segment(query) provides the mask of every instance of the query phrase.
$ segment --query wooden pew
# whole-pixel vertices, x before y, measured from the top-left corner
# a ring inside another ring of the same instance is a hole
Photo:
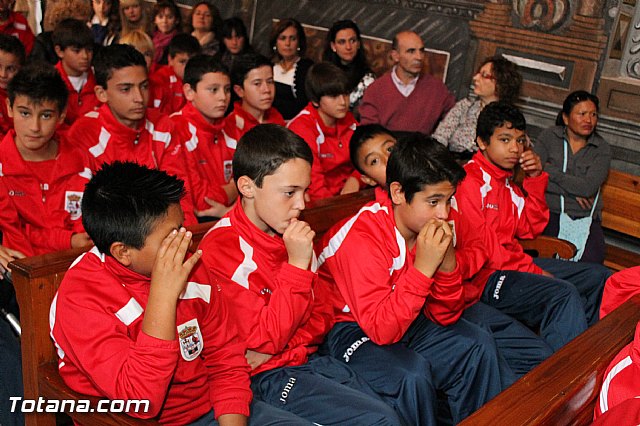
[[[90,399],[95,404],[99,398],[93,398],[73,392],[64,383],[57,371],[57,357],[49,335],[49,310],[50,304],[66,271],[75,258],[84,251],[75,249],[20,260],[12,263],[13,277],[21,312],[22,330],[22,356],[25,399],[37,400],[39,396],[49,399]],[[357,193],[318,201],[309,205],[302,215],[302,219],[310,223],[316,234],[316,239],[320,238],[334,223],[357,212],[360,207],[374,197],[374,190],[366,190]],[[81,423],[95,425],[112,425],[157,424],[156,422],[134,419],[124,414],[106,413],[97,415],[93,413],[73,413],[72,418]],[[533,243],[528,243],[534,251],[545,254],[564,253],[566,258],[572,256],[575,251],[574,246],[565,244],[549,250],[545,247],[554,239],[542,239],[542,247]],[[55,425],[55,415],[48,413],[26,414],[26,425]],[[198,242],[214,223],[205,223],[189,228],[194,234],[194,242]]]
[[[640,177],[614,170],[610,170],[609,175],[602,189],[603,208],[602,217],[602,227],[640,240]],[[607,244],[604,265],[615,271],[640,264],[640,255],[625,249]]]
[[[636,324],[640,321],[640,295],[637,295],[580,335],[460,424],[462,426],[484,425],[503,426],[538,425],[542,426],[582,425],[591,424],[594,408],[597,401],[605,370],[616,354],[633,339]]]

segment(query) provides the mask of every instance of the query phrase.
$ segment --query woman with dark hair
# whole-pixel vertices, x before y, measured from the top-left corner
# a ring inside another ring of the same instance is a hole
[[[157,64],[166,64],[167,58],[167,47],[175,35],[181,32],[182,25],[181,18],[181,14],[179,8],[173,0],[158,0],[154,6],[153,11],[153,22],[155,27],[152,38],[155,52],[153,62]]]
[[[575,260],[586,262],[603,263],[605,246],[603,230],[601,226],[602,200],[600,196],[600,189],[607,177],[611,160],[611,150],[609,145],[596,131],[598,119],[599,98],[585,91],[577,91],[570,94],[565,100],[556,120],[556,125],[541,132],[533,148],[540,157],[544,169],[549,175],[549,182],[546,193],[546,198],[550,211],[550,219],[544,234],[558,237],[572,242],[578,250]]]
[[[219,10],[212,4],[206,1],[200,1],[193,7],[190,21],[191,35],[197,38],[201,46],[201,54],[216,55],[220,49],[220,42],[222,38],[222,19]]]
[[[89,21],[89,25],[93,33],[96,44],[105,46],[111,44],[119,35],[121,28],[119,10],[119,0],[91,0],[93,15]]]
[[[375,79],[375,75],[368,66],[359,28],[352,20],[342,20],[334,23],[328,33],[323,57],[325,61],[335,64],[345,72],[348,78],[348,83],[350,108],[352,112],[356,109],[363,96],[366,89]]]
[[[308,101],[305,91],[306,74],[314,62],[304,56],[306,49],[306,37],[301,24],[293,18],[287,18],[278,22],[271,33],[270,40],[270,46],[273,52],[274,78],[276,85],[276,92],[273,105],[282,115],[285,120],[289,120],[295,116],[307,105]]]
[[[239,55],[245,53],[252,52],[253,49],[249,43],[248,38],[247,30],[243,21],[238,17],[231,17],[231,18],[224,20],[222,26],[222,43],[220,46],[220,50],[217,55],[218,59],[231,71],[235,58]]]
[[[478,148],[476,142],[476,125],[478,117],[483,108],[490,103],[498,100],[512,105],[518,98],[522,81],[517,65],[502,57],[496,56],[485,59],[473,77],[473,92],[477,97],[476,99],[466,98],[457,102],[438,126],[432,136],[441,143],[445,145],[461,159],[468,160]]]

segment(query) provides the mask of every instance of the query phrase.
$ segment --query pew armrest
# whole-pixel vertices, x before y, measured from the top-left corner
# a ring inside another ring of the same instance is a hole
[[[519,242],[525,251],[533,255],[533,257],[551,258],[558,257],[562,259],[570,259],[575,256],[577,250],[574,244],[568,241],[548,236],[542,236],[542,235],[532,240],[519,240]]]

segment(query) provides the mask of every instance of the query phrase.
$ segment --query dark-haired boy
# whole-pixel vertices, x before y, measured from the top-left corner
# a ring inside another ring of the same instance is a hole
[[[234,104],[233,112],[225,118],[225,132],[234,139],[238,140],[248,131],[259,124],[271,123],[284,126],[285,122],[281,114],[272,105],[275,95],[275,85],[273,75],[273,66],[270,60],[264,56],[256,53],[247,53],[238,56],[234,61],[231,71],[231,80],[234,92],[241,99]]]
[[[290,121],[287,127],[304,139],[311,148],[314,156],[311,185],[308,192],[311,199],[319,199],[359,190],[359,181],[349,160],[349,140],[358,123],[349,109],[349,99],[348,80],[346,74],[335,65],[325,62],[312,66],[307,75],[305,83],[307,96],[310,100],[309,104],[295,117]]]
[[[352,135],[349,144],[349,151],[351,162],[356,170],[361,174],[361,179],[366,185],[384,187],[386,184],[386,169],[388,160],[391,152],[397,141],[391,132],[380,124],[367,124],[358,126]]]
[[[223,129],[224,123],[224,115],[230,101],[230,82],[227,69],[216,59],[209,55],[195,55],[186,65],[184,75],[184,91],[187,103],[182,110],[170,116],[175,126],[174,137],[183,147],[192,192],[191,198],[198,215],[204,217],[221,217],[228,211],[230,205],[237,199],[237,190],[232,178],[232,160],[237,141],[227,135]]]
[[[50,320],[51,334],[57,347],[60,374],[71,388],[81,393],[121,400],[141,399],[148,401],[147,412],[129,412],[133,417],[158,418],[162,424],[186,424],[209,417],[212,425],[214,414],[220,424],[242,424],[248,415],[251,398],[247,365],[233,324],[229,320],[217,279],[210,280],[193,268],[201,257],[201,250],[186,260],[186,255],[192,236],[182,225],[184,220],[179,201],[185,194],[184,183],[173,176],[132,163],[115,162],[103,166],[87,185],[82,205],[83,221],[95,244],[94,248],[77,259],[66,273],[51,306]]]
[[[550,347],[557,350],[596,321],[604,283],[610,274],[604,267],[592,264],[582,264],[552,259],[532,258],[524,252],[517,239],[532,239],[539,235],[547,224],[549,213],[545,198],[548,176],[542,169],[540,158],[531,150],[525,133],[526,123],[523,114],[516,108],[507,104],[496,102],[485,107],[478,118],[477,139],[479,150],[465,167],[467,177],[458,188],[455,207],[452,211],[457,237],[456,253],[464,283],[466,304],[473,304],[479,300],[517,319],[531,328],[537,328]],[[513,181],[515,166],[521,167],[525,175],[521,187]]]
[[[210,272],[232,279],[223,285],[232,314],[240,320],[240,337],[246,342],[247,358],[252,368],[252,387],[256,398],[288,411],[317,424],[399,424],[398,418],[348,367],[329,357],[314,354],[333,318],[317,303],[320,290],[314,284],[317,278],[313,248],[314,232],[307,223],[297,219],[305,206],[305,191],[309,185],[313,156],[307,144],[298,136],[279,125],[265,124],[255,127],[244,135],[238,145],[233,161],[233,173],[241,198],[227,215],[220,220],[202,240],[203,262]],[[212,247],[225,247],[221,252]]]
[[[23,65],[25,61],[25,50],[23,45],[18,38],[8,35],[0,34],[0,137],[4,137],[13,127],[13,121],[8,113],[7,94],[6,90],[8,85],[11,80]]]
[[[90,177],[94,163],[87,154],[56,132],[59,125],[63,122],[67,97],[66,87],[57,71],[49,65],[35,64],[21,69],[9,83],[9,114],[14,120],[14,129],[7,134],[0,145],[0,177],[3,190],[0,197],[8,199],[13,209],[18,213],[21,231],[27,236],[29,245],[24,245],[19,241],[13,241],[10,233],[4,236],[2,244],[28,255],[36,255],[69,248],[85,246],[92,243],[82,227],[80,205],[84,188]]]
[[[376,188],[376,200],[366,205],[354,216],[334,226],[323,237],[319,258],[321,280],[337,286],[332,302],[337,323],[327,337],[327,349],[331,355],[346,362],[380,394],[392,400],[406,424],[435,424],[435,387],[447,393],[454,424],[458,423],[511,383],[513,376],[508,370],[502,373],[495,342],[487,332],[464,319],[460,319],[464,309],[463,292],[453,244],[453,233],[447,222],[451,198],[465,173],[449,155],[446,149],[430,138],[417,134],[397,142],[387,165],[386,175],[387,189]]]
[[[170,114],[178,111],[184,106],[186,102],[183,91],[183,78],[186,65],[190,58],[200,53],[200,45],[197,39],[189,34],[177,34],[170,42],[168,46],[168,64],[159,68],[150,75],[151,90],[151,94],[149,106],[153,108],[158,108],[162,113]]]
[[[93,111],[78,119],[68,132],[68,138],[90,152],[95,159],[98,166],[115,161],[133,161],[151,168],[159,168],[182,178],[186,172],[180,144],[172,140],[173,125],[169,118],[155,110],[147,108],[149,85],[145,59],[133,46],[116,44],[99,49],[94,59],[94,69],[96,81],[95,91],[99,101],[104,103],[97,111]],[[197,222],[190,199],[186,197],[182,200],[186,226]]]
[[[56,67],[65,82],[69,92],[65,122],[71,126],[77,119],[85,114],[98,108],[100,104],[94,91],[95,79],[91,66],[93,56],[94,40],[91,30],[87,27],[86,23],[76,19],[65,19],[57,24],[52,34],[52,43],[59,60]]]

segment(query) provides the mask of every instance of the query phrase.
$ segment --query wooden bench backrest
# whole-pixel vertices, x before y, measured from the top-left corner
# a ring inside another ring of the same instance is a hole
[[[16,261],[12,265],[14,283],[21,310],[22,336],[21,340],[25,399],[36,399],[40,396],[63,398],[78,395],[65,387],[56,370],[57,358],[49,333],[49,308],[52,300],[65,273],[71,264],[84,250],[80,249],[72,249]],[[373,198],[373,190],[361,192],[319,201],[310,205],[303,215],[303,219],[309,222],[315,231],[318,239],[335,223],[345,217],[354,213],[364,204]],[[104,424],[132,423],[141,422],[124,415],[100,416],[100,421]],[[55,418],[51,415],[26,415],[27,424],[55,424]],[[213,223],[209,222],[188,228],[194,233],[194,243],[198,243]],[[78,420],[86,424],[96,424],[97,418],[77,415]]]
[[[636,325],[640,320],[640,295],[637,295],[580,335],[487,404],[463,422],[460,426],[483,425],[501,426],[538,425],[581,425],[590,424],[605,370],[615,355],[625,346],[632,341]]]
[[[632,175],[615,170],[610,170],[608,178],[602,189],[603,206],[602,221],[602,227],[613,230],[636,238],[640,238],[640,177]]]

